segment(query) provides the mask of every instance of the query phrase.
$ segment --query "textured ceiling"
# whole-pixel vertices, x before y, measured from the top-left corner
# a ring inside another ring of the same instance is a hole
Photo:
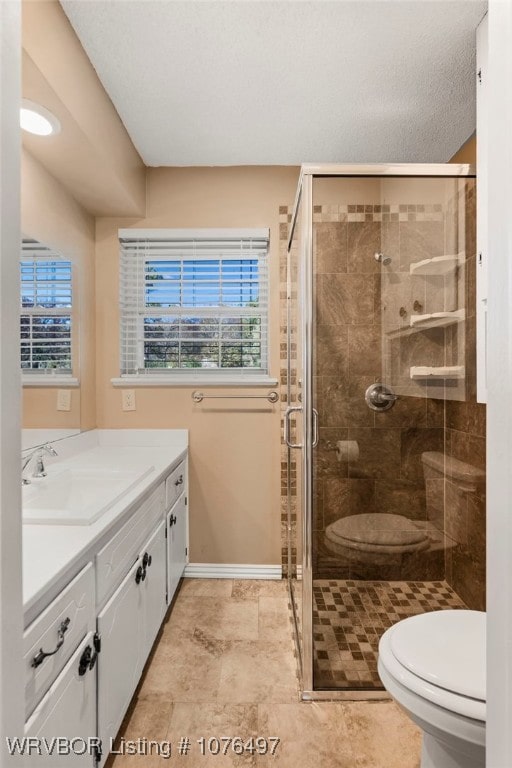
[[[146,165],[180,165],[299,164],[303,162],[334,162],[447,161],[475,129],[475,30],[487,7],[481,0],[317,0],[313,1],[209,0],[62,0],[61,4]]]

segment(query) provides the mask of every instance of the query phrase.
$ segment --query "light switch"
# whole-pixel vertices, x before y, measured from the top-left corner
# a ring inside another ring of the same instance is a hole
[[[67,389],[59,389],[57,392],[57,411],[71,411],[71,390]]]
[[[135,390],[123,389],[122,392],[122,407],[123,411],[135,411],[136,409]]]

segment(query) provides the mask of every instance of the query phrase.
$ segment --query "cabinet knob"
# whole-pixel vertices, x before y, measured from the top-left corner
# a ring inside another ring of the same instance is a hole
[[[147,553],[149,552],[145,552],[143,558],[142,564],[144,569],[151,566],[152,560],[152,556]]]
[[[92,660],[92,665],[94,665],[96,658],[93,658],[91,646],[87,645],[82,654],[79,661],[79,666],[78,670],[79,676],[83,676],[87,671],[90,667]]]
[[[178,486],[183,484],[183,475],[180,475],[178,479],[175,482],[175,486]]]
[[[78,671],[80,676],[83,676],[88,670],[92,670],[96,663],[98,655],[101,650],[101,636],[96,632],[93,638],[94,652],[90,645],[87,645],[82,654],[79,661],[79,667]]]
[[[138,584],[145,579],[146,574],[145,572],[145,568],[142,567],[144,566],[139,566],[136,571],[135,578],[136,584]]]

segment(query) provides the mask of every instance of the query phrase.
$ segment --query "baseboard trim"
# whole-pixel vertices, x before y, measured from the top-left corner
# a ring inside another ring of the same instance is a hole
[[[195,563],[189,563],[186,567],[184,573],[184,577],[189,578],[231,579],[272,579],[277,580],[282,578],[282,565],[235,564]]]

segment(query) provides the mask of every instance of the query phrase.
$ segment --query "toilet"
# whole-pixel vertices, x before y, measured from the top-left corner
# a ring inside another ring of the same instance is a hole
[[[412,520],[402,515],[379,512],[362,513],[339,518],[325,528],[324,543],[327,550],[347,563],[382,565],[396,563],[409,554],[434,549],[447,549],[457,541],[457,510],[464,510],[468,497],[478,492],[485,482],[485,471],[441,452],[428,451],[421,454],[426,493],[426,520]],[[449,498],[449,506],[445,517],[445,500]]]
[[[465,610],[443,610],[418,615],[400,621],[384,633],[379,644],[378,672],[384,686],[392,697],[423,731],[421,768],[485,768],[486,688],[486,652],[485,648],[486,616],[484,612]]]
[[[367,560],[373,562],[380,555],[384,561],[392,556],[401,555],[405,553],[421,551],[429,548],[430,540],[426,530],[404,516],[385,513],[364,513],[338,519],[326,527],[325,534],[325,544],[328,550],[350,562],[356,560],[360,562]]]

